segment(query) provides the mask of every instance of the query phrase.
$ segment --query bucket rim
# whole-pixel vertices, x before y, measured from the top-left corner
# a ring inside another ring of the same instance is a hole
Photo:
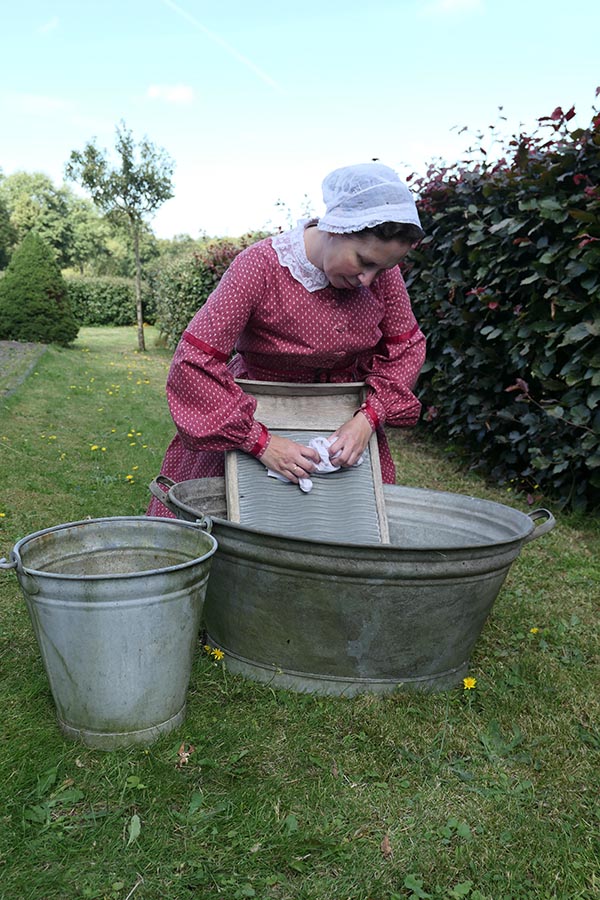
[[[198,522],[188,521],[163,517],[139,515],[140,516],[121,516],[92,518],[65,523],[43,529],[25,536],[16,542],[10,556],[17,561],[17,572],[22,571],[27,575],[53,579],[96,582],[108,579],[113,580],[129,579],[169,573],[183,570],[209,560],[216,552],[218,548],[218,540]],[[52,572],[34,569],[22,564],[20,549],[29,542],[48,534],[79,526],[95,525],[101,523],[131,522],[132,521],[154,522],[173,527],[186,527],[200,532],[210,539],[211,546],[205,554],[185,562],[156,569],[151,569],[134,572],[90,575],[82,575]]]

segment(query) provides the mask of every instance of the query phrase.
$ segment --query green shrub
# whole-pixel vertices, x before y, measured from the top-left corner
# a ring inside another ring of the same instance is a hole
[[[261,233],[252,233],[236,239],[215,239],[208,241],[204,247],[187,258],[173,260],[160,268],[155,274],[152,280],[152,291],[157,312],[156,322],[166,346],[173,349],[177,346],[183,331],[191,319],[213,291],[235,256],[244,248],[266,236]]]
[[[596,116],[588,129],[567,130],[574,111],[557,110],[550,119],[551,137],[521,135],[512,142],[510,158],[490,167],[457,165],[447,169],[432,169],[420,184],[420,213],[427,237],[416,252],[407,279],[415,311],[428,338],[428,360],[419,386],[425,409],[424,420],[433,431],[465,447],[474,467],[485,471],[497,482],[536,493],[537,487],[576,508],[595,507],[600,499],[600,152],[600,116]]]
[[[67,281],[70,300],[75,315],[80,324],[86,326],[123,326],[136,324],[136,310],[135,287],[133,279],[105,276],[68,276]],[[150,324],[154,324],[156,313],[153,294],[143,285],[142,292],[144,320]]]
[[[51,249],[37,234],[30,232],[15,251],[4,276],[0,281],[0,338],[28,342],[54,343],[66,345],[72,342],[78,334],[78,327],[69,302],[67,287]]]

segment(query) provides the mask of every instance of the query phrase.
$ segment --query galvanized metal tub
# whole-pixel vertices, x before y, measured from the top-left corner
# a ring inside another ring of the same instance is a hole
[[[56,705],[59,725],[64,734],[95,748],[108,750],[137,743],[148,743],[179,725],[185,717],[186,696],[205,596],[210,565],[217,546],[215,538],[200,526],[175,520],[139,516],[92,519],[53,527],[22,538],[12,550],[10,561],[0,560],[0,568],[16,570]]]
[[[229,669],[253,679],[296,690],[328,694],[387,693],[398,689],[445,690],[462,682],[473,649],[511,565],[524,544],[550,530],[556,524],[550,511],[542,509],[526,514],[498,503],[452,493],[385,485],[384,490],[391,545],[362,545],[288,538],[226,521],[224,479],[202,479],[174,484],[160,475],[150,487],[172,512],[188,521],[209,513],[219,544],[211,572],[204,613],[208,642],[222,649]]]

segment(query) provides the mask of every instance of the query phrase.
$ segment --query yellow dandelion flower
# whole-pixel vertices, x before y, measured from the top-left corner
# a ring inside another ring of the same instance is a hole
[[[0,512],[0,518],[4,518],[6,517],[6,513],[2,512]]]
[[[101,451],[104,452],[106,452],[107,449],[104,445],[102,448],[101,446]]]
[[[473,677],[465,677],[463,680],[464,690],[471,690],[475,688],[477,683],[477,679]]]
[[[116,433],[116,429],[114,428],[112,428],[111,431],[111,433]]]
[[[538,627],[534,627],[530,628],[530,634],[535,634],[539,633],[539,628]]]
[[[210,653],[212,649],[210,645],[206,644],[204,646],[203,644],[203,649],[206,653]]]
[[[133,471],[137,471],[139,468],[139,466],[135,465],[137,466],[133,466],[132,469]]]
[[[99,446],[95,444],[91,445],[90,446],[90,450],[93,451],[97,451],[99,448]]]
[[[127,435],[127,437],[131,438],[135,436],[134,435],[132,432],[129,432]]]
[[[126,475],[126,480],[130,483],[132,483],[134,479],[134,476],[130,474]]]
[[[223,659],[225,655],[223,651],[218,648],[213,648],[211,652],[211,654],[214,658],[215,660],[219,661]]]
[[[130,446],[136,446],[136,442],[134,441],[129,443]]]

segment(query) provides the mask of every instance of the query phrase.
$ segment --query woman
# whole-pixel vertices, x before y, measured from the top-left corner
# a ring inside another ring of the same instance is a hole
[[[395,471],[382,425],[411,426],[417,421],[421,406],[412,391],[424,359],[425,339],[416,322],[398,265],[423,234],[411,192],[392,170],[375,162],[337,169],[323,180],[324,217],[299,223],[295,229],[261,241],[241,252],[233,261],[214,292],[190,322],[175,353],[167,382],[167,396],[177,432],[165,455],[161,472],[176,482],[224,474],[224,450],[238,449],[256,456],[267,467],[295,483],[311,474],[319,460],[317,451],[275,434],[253,418],[257,402],[235,383],[235,378],[287,382],[365,382],[370,390],[366,401],[353,417],[336,430],[330,452],[337,465],[352,466],[365,449],[373,430],[377,430],[383,482],[394,483]],[[171,515],[155,498],[148,509],[148,515]]]

